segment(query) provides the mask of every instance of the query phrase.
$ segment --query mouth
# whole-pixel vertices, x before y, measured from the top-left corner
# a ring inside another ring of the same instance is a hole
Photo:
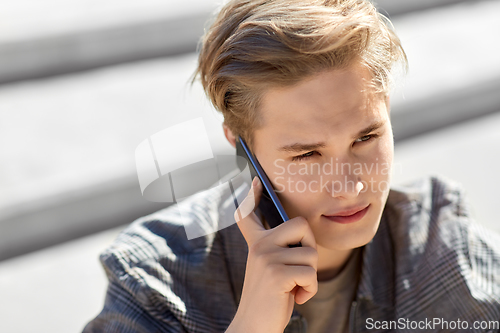
[[[342,224],[346,224],[356,222],[363,218],[365,216],[371,205],[369,203],[366,207],[362,208],[363,207],[352,209],[352,210],[340,212],[335,215],[321,215],[330,221]]]

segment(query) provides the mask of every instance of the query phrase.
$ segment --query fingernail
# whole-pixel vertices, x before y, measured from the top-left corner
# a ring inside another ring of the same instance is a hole
[[[255,176],[252,182],[252,187],[256,187],[258,182],[258,180],[257,176]]]

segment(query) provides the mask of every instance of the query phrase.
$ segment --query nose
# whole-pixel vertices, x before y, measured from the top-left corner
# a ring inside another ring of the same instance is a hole
[[[354,174],[351,169],[351,164],[343,163],[344,168],[341,171],[340,169],[331,176],[327,182],[325,189],[330,196],[337,198],[354,199],[360,194],[364,187],[364,185],[359,175]],[[346,165],[350,167],[348,169]]]

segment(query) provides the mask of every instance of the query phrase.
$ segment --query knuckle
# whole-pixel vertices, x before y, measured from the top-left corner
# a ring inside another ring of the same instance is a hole
[[[307,255],[310,259],[311,261],[316,262],[318,261],[319,257],[319,255],[316,249],[311,247],[306,247],[304,248],[306,251]]]
[[[314,278],[313,282],[312,280],[311,288],[312,288],[311,292],[314,294],[315,294],[319,291],[318,290],[319,287],[317,278]]]
[[[315,267],[308,266],[307,272],[310,277],[316,279],[317,279],[317,273],[316,269],[313,268]]]
[[[297,225],[294,227],[300,228],[302,230],[309,227],[308,221],[303,217],[301,216],[299,216],[295,218],[294,223]]]
[[[303,272],[305,278],[310,281],[314,281],[317,280],[317,272],[314,268],[310,266],[305,266]]]

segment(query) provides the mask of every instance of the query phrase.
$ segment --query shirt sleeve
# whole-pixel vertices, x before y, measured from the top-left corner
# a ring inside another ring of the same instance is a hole
[[[115,282],[110,279],[103,309],[99,315],[87,324],[83,330],[83,333],[112,333],[116,332],[125,333],[147,333],[156,332],[179,333],[185,333],[186,331],[172,313],[167,311],[162,314],[162,321],[160,322],[144,309],[130,293]]]
[[[185,326],[193,324],[190,316],[186,315],[186,311],[182,311],[185,306],[186,296],[182,292],[187,286],[187,268],[189,255],[184,253],[183,245],[182,238],[177,235],[181,227],[165,222],[144,218],[133,223],[120,234],[111,246],[106,249],[99,257],[102,266],[107,275],[108,283],[103,310],[84,328],[83,333],[147,333],[156,332],[179,333],[190,333],[196,330]],[[162,227],[169,236],[178,241],[179,246],[173,244],[152,231]],[[175,266],[178,262],[183,262],[182,268]]]
[[[201,333],[224,332],[231,322],[237,307],[237,288],[240,276],[234,277],[235,272],[243,273],[243,262],[229,259],[226,253],[236,253],[234,247],[227,249],[222,234],[216,233],[188,240],[185,233],[183,224],[179,222],[178,213],[174,210],[167,209],[136,220],[117,236],[114,242],[100,255],[101,264],[107,274],[108,286],[104,306],[100,314],[84,328],[84,333],[112,332],[129,333],[163,332],[172,333]],[[193,220],[200,219],[207,221],[209,217],[198,217],[195,213],[204,214],[208,209],[200,210],[193,206],[190,211]],[[242,235],[233,242],[241,243]],[[238,256],[246,258],[243,252]],[[238,231],[235,224],[233,232]]]

